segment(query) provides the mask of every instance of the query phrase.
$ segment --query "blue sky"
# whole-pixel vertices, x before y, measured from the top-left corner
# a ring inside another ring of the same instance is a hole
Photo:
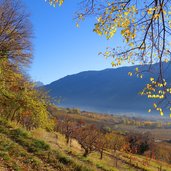
[[[99,36],[92,32],[95,20],[94,18],[89,18],[85,21],[81,23],[80,28],[76,28],[76,23],[73,19],[74,17],[74,13],[78,8],[77,0],[73,1],[69,0],[64,3],[62,7],[58,8],[54,8],[47,3],[43,0],[23,0],[29,11],[31,15],[31,20],[33,25],[34,37],[33,41],[34,49],[34,56],[33,61],[28,71],[32,79],[36,81],[40,81],[46,84],[68,75],[88,70],[99,70],[111,67],[111,60],[107,60],[102,56],[98,56],[98,53],[105,50],[107,46],[113,46],[117,45],[117,37],[113,40],[108,41],[104,38]]]

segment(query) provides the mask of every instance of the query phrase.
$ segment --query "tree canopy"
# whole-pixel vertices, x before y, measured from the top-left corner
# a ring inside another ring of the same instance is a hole
[[[42,128],[48,127],[49,123],[49,118],[47,108],[48,105],[47,96],[36,89],[34,83],[30,81],[24,72],[25,67],[26,67],[30,64],[32,57],[32,30],[31,23],[29,19],[29,16],[20,0],[0,0],[0,116],[5,118],[9,120],[14,120],[22,124],[27,128],[44,127]]]

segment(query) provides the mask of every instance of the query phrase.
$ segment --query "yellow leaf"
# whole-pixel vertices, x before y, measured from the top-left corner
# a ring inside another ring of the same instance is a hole
[[[131,76],[132,76],[132,72],[128,72],[128,75]]]

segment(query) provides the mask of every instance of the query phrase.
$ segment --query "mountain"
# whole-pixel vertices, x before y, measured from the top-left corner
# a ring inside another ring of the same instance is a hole
[[[129,114],[127,113],[136,114],[147,114],[148,109],[152,106],[153,100],[149,100],[147,97],[141,96],[137,93],[143,89],[144,85],[149,82],[149,78],[153,76],[149,74],[145,74],[142,79],[138,78],[135,74],[133,77],[128,76],[128,72],[135,72],[136,66],[129,67],[122,67],[115,69],[107,69],[100,71],[87,71],[72,75],[69,75],[65,77],[51,83],[43,87],[49,92],[49,95],[55,98],[60,98],[61,100],[59,106],[66,107],[72,107],[95,112],[106,113],[112,113]],[[140,70],[147,68],[149,66],[138,66]],[[158,64],[153,68],[157,70]],[[169,68],[168,74],[171,71]]]
[[[35,87],[41,87],[45,85],[42,83],[43,82],[38,81],[35,82]]]

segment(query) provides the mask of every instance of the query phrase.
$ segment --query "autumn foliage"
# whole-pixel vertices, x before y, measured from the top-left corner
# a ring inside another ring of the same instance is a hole
[[[10,120],[16,121],[22,124],[27,128],[31,129],[37,127],[49,127],[47,107],[48,103],[46,95],[36,89],[34,83],[32,83],[26,75],[24,71],[26,67],[30,64],[32,57],[32,45],[31,41],[32,37],[32,29],[31,24],[29,20],[29,16],[26,11],[21,2],[17,0],[0,0],[0,116]]]

